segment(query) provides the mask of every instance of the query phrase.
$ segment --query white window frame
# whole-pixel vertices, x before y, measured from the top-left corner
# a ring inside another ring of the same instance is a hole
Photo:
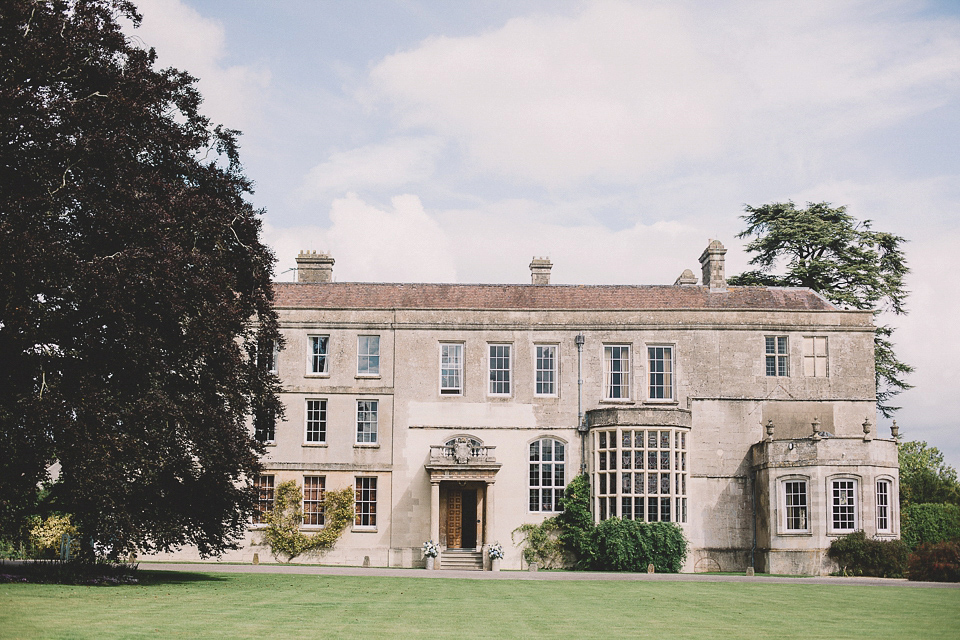
[[[894,485],[893,479],[888,477],[879,477],[874,480],[875,496],[875,516],[876,530],[878,534],[882,534],[889,535],[894,533],[894,502],[892,499],[894,493],[893,489]],[[886,519],[886,527],[881,527],[882,518]],[[881,486],[885,487],[886,493],[881,493]]]
[[[279,345],[277,340],[270,340],[260,344],[257,350],[257,355],[258,359],[261,358],[264,352],[269,353],[269,360],[266,364],[266,369],[269,373],[278,374]]]
[[[329,334],[309,334],[307,337],[307,345],[308,349],[307,360],[307,376],[330,376],[330,370],[331,338]],[[315,344],[324,339],[326,350],[322,353],[317,352]]]
[[[357,344],[357,377],[370,377],[375,378],[380,376],[380,335],[368,334],[358,335]]]
[[[646,361],[647,367],[646,383],[647,401],[652,402],[674,402],[676,398],[676,364],[675,345],[671,344],[652,343],[645,345],[647,357]],[[654,366],[653,350],[659,349],[669,350],[669,359],[658,359],[658,361],[668,362],[669,370],[655,371]],[[663,375],[664,383],[657,386],[667,389],[663,397],[655,397],[653,393],[654,385],[654,379],[655,375]]]
[[[632,345],[620,343],[603,344],[602,358],[603,364],[603,400],[610,402],[628,402],[632,400]],[[620,370],[614,371],[613,362],[621,363]],[[614,376],[620,376],[620,384],[614,384]],[[618,359],[613,357],[615,349],[620,350]],[[627,395],[616,395],[625,393]]]
[[[277,419],[276,414],[272,411],[262,408],[255,410],[253,417],[254,437],[257,441],[269,446],[276,444]],[[263,420],[269,421],[269,426],[265,428],[261,426]]]
[[[306,398],[304,404],[304,443],[310,445],[321,445],[326,444],[327,420],[327,399],[323,398]],[[317,430],[317,439],[311,440],[311,422],[317,422],[319,427]],[[320,403],[320,407],[316,409],[311,409],[311,403]],[[311,416],[315,412],[319,412],[319,416]]]
[[[355,481],[355,514],[354,529],[376,530],[377,526],[377,476],[356,476]],[[372,505],[373,509],[365,510],[361,509],[361,505]]]
[[[321,475],[304,475],[303,480],[302,501],[303,527],[308,528],[322,528],[325,523],[324,505],[325,493],[325,476]],[[318,486],[308,487],[308,484],[314,484],[312,480],[318,480]],[[309,522],[314,519],[314,514],[320,522]]]
[[[593,514],[596,522],[613,517],[651,522],[662,521],[683,524],[688,523],[688,489],[689,475],[687,442],[689,430],[681,427],[641,426],[606,427],[591,430],[589,441],[592,451],[591,491],[593,495]]]
[[[532,513],[553,513],[561,511],[559,501],[566,485],[566,470],[568,443],[555,437],[542,437],[528,443],[528,511]],[[561,460],[557,460],[558,447]],[[549,449],[544,447],[544,443],[549,443]]]
[[[488,380],[487,391],[489,396],[500,397],[508,397],[512,395],[512,376],[513,357],[512,343],[487,343],[487,360]],[[498,367],[494,369],[494,364],[501,365],[504,358],[506,362],[506,368]],[[494,349],[502,349],[506,351],[494,355]],[[495,379],[495,373],[501,373],[499,380]]]
[[[780,530],[782,534],[808,534],[812,531],[810,527],[811,513],[811,498],[810,490],[811,484],[809,478],[804,476],[787,476],[779,479],[780,498],[779,503],[782,515],[780,519]],[[791,527],[791,509],[802,509],[804,527],[796,528]],[[789,485],[802,484],[803,488],[802,494],[791,492]],[[791,496],[801,496],[804,504],[792,504]]]
[[[860,483],[858,478],[849,476],[835,476],[827,479],[827,529],[829,534],[840,535],[852,533],[861,528],[860,506],[861,502],[859,490]],[[840,510],[848,511],[852,518],[849,522],[849,526],[837,527],[836,523],[837,519],[847,515]],[[853,504],[849,505],[844,502],[852,498]],[[841,487],[841,483],[850,485]]]
[[[803,351],[802,355],[803,365],[803,373],[805,377],[812,377],[825,378],[829,376],[829,342],[827,337],[823,336],[803,336]]]
[[[378,400],[374,399],[362,399],[357,401],[357,417],[356,444],[361,446],[365,445],[369,446],[378,444],[378,429],[379,413]]]
[[[785,335],[768,335],[764,337],[764,372],[766,377],[790,377],[789,358],[789,337]],[[774,367],[771,369],[771,362]]]
[[[534,395],[538,397],[558,397],[559,393],[559,348],[558,344],[542,343],[534,345]],[[549,368],[541,368],[541,363],[549,358],[541,357],[542,350],[549,350],[551,354],[549,360],[553,365]],[[553,388],[548,391],[542,390],[544,384],[548,384]],[[544,377],[549,377],[549,381],[541,380],[542,373]]]
[[[264,515],[272,510],[275,503],[275,497],[276,483],[274,474],[260,474],[254,477],[254,484],[258,492],[257,509],[253,516],[253,525],[265,525]]]
[[[439,394],[443,396],[462,396],[464,392],[464,360],[465,345],[461,342],[440,342]],[[444,350],[450,348],[457,357],[451,360]],[[457,381],[455,386],[445,386],[445,382],[449,383],[451,376]]]

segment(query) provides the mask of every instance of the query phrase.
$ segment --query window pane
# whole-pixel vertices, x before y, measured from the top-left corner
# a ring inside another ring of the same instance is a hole
[[[309,443],[320,443],[325,442],[326,430],[326,400],[307,400],[306,407],[306,430],[305,441]]]
[[[629,399],[630,395],[629,389],[630,381],[629,346],[621,345],[604,346],[604,372],[605,382],[604,386],[606,399]]]
[[[536,348],[536,370],[535,393],[538,395],[556,395],[556,347],[552,345],[538,345]]]
[[[463,368],[463,344],[441,344],[441,394],[458,394],[462,393]]]
[[[530,495],[530,510],[550,512],[559,510],[559,504],[558,499],[562,494],[565,481],[564,444],[550,438],[544,438],[530,443],[529,483]],[[605,484],[600,488],[599,493],[604,493],[606,488]],[[539,489],[538,493],[534,495],[533,489]],[[601,458],[606,454],[600,453]]]
[[[328,373],[328,357],[329,336],[310,336],[310,369],[311,373]]]
[[[379,336],[358,336],[358,375],[379,375]]]
[[[510,345],[489,345],[489,375],[490,381],[489,394],[506,395],[510,394]]]
[[[357,402],[357,443],[377,443],[378,418],[378,401],[374,400],[362,400]]]

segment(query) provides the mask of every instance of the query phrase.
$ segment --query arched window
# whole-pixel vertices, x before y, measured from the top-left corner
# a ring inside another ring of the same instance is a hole
[[[529,511],[534,512],[553,512],[560,511],[560,498],[562,497],[565,484],[565,443],[551,438],[542,438],[531,443],[529,450]]]

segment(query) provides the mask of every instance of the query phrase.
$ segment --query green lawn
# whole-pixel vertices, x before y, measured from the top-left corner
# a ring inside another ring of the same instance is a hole
[[[582,581],[528,581],[315,576],[308,575],[183,573],[140,571],[141,585],[120,587],[95,587],[0,583],[0,638],[255,637],[259,638],[318,637],[369,638],[382,637],[527,638],[636,637],[693,638],[769,637],[782,638],[960,638],[960,590],[797,584]]]

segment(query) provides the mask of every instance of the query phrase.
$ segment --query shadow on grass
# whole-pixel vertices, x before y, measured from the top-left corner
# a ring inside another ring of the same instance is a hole
[[[178,584],[188,584],[206,582],[224,582],[230,578],[208,573],[177,571],[140,569],[136,572],[142,586],[158,586]]]
[[[206,582],[223,582],[226,578],[201,572],[139,570],[136,564],[114,563],[99,561],[92,563],[70,562],[64,563],[57,561],[40,560],[14,561],[6,560],[0,563],[0,583],[19,583],[52,584],[91,586],[157,586]]]

